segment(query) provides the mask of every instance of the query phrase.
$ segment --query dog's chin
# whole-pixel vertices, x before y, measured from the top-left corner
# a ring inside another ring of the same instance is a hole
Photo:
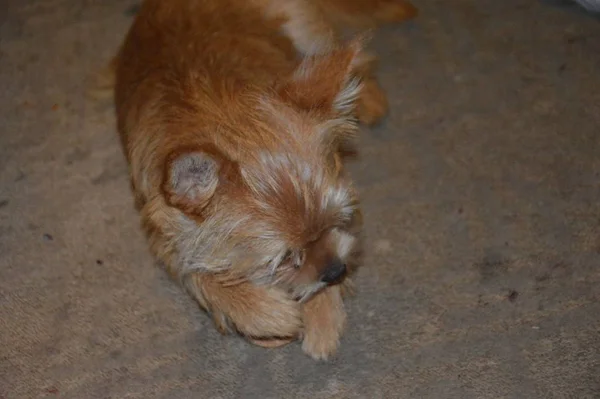
[[[317,282],[310,284],[305,284],[295,287],[290,290],[293,298],[299,302],[303,303],[307,301],[327,286],[327,284],[323,282]]]

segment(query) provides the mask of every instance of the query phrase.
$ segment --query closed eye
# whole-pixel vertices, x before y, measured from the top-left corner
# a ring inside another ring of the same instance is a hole
[[[272,274],[273,273],[277,272],[276,271],[280,266],[290,262],[292,258],[293,254],[292,250],[288,249],[283,255],[283,256],[280,255],[270,260],[269,264],[270,264]]]
[[[290,250],[287,250],[282,260],[281,264],[287,263],[291,264],[295,269],[300,268],[304,261],[305,255],[305,251],[303,250],[298,251],[289,249]]]

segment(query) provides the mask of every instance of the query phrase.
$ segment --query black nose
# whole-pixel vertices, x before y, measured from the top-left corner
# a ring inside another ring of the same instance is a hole
[[[345,264],[339,261],[335,261],[328,266],[324,272],[321,277],[321,281],[330,284],[337,282],[345,276],[347,270]]]

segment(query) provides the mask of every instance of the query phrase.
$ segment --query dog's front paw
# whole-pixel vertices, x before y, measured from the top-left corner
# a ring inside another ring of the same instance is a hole
[[[339,346],[339,340],[341,332],[334,329],[327,330],[313,330],[305,331],[302,343],[302,350],[308,355],[317,360],[328,360],[337,350]]]
[[[388,102],[385,94],[375,79],[371,78],[364,81],[362,90],[357,102],[357,117],[360,122],[366,125],[373,125],[379,122],[388,112]]]
[[[299,304],[291,298],[284,292],[274,288],[247,286],[239,294],[239,305],[229,315],[240,332],[251,338],[251,343],[265,342],[273,339],[277,340],[289,341],[297,337],[302,326],[302,317]],[[273,346],[268,344],[263,346]]]
[[[302,317],[300,305],[284,291],[271,287],[259,286],[247,281],[243,281],[236,284],[226,284],[221,276],[208,274],[194,273],[186,280],[186,284],[191,293],[196,297],[202,307],[211,313],[217,329],[223,333],[233,329],[252,339],[288,339],[297,338],[302,327]]]
[[[321,292],[304,305],[303,311],[304,327],[302,346],[303,351],[316,360],[326,360],[336,352],[339,346],[340,339],[345,323],[346,317],[346,313],[343,306],[342,298],[339,286],[332,286]]]

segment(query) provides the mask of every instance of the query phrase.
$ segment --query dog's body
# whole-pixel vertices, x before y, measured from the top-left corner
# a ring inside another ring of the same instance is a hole
[[[115,97],[119,130],[129,164],[133,189],[154,254],[212,316],[218,328],[225,333],[231,327],[261,346],[274,346],[301,337],[304,351],[316,358],[325,358],[336,350],[345,319],[340,281],[355,249],[358,208],[357,199],[343,169],[339,146],[355,131],[354,114],[363,122],[373,123],[386,112],[386,99],[370,71],[371,58],[363,55],[358,41],[342,46],[332,25],[325,17],[322,6],[337,6],[342,0],[315,3],[311,0],[146,0],[142,7],[116,59]],[[369,3],[373,9],[351,9],[361,21],[390,21],[408,18],[414,10],[404,2],[395,0],[347,1],[347,5]]]

